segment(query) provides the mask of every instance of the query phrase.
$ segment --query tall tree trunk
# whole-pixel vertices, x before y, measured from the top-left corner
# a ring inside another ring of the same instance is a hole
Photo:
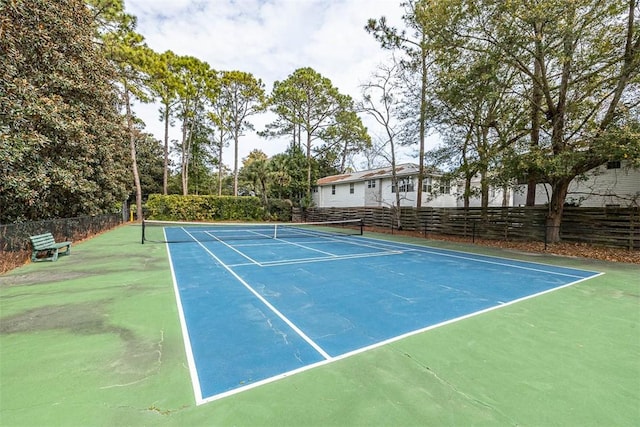
[[[563,213],[565,200],[568,192],[568,188],[571,181],[571,178],[563,178],[551,184],[552,186],[552,194],[546,221],[546,238],[547,242],[551,243],[560,242],[560,229]]]
[[[310,198],[311,192],[311,157],[311,134],[307,133],[307,168],[307,183],[306,196]]]
[[[426,42],[423,34],[423,44],[421,47],[421,83],[420,104],[419,143],[419,166],[417,195],[416,202],[416,207],[418,208],[422,207],[422,187],[424,176],[425,139],[426,135],[426,116],[427,104],[426,100],[427,82],[427,53],[424,44]]]
[[[532,151],[539,146],[540,135],[541,107],[543,96],[540,84],[541,84],[542,72],[540,63],[537,56],[534,60],[534,76],[532,84],[531,120],[531,136],[530,145]],[[527,179],[527,187],[526,206],[534,206],[535,202],[537,181],[537,174],[534,168],[529,168]],[[536,34],[540,32],[538,24],[536,25]]]
[[[487,171],[483,169],[480,171],[481,181],[481,215],[483,221],[488,221],[489,190],[489,186],[487,174]]]
[[[234,129],[234,196],[238,196],[238,166],[239,148],[238,146],[239,138],[237,125]]]
[[[166,104],[163,112],[164,126],[164,152],[163,175],[163,194],[166,195],[168,194],[168,165],[169,143],[169,108]]]
[[[397,174],[396,171],[396,165],[395,146],[392,138],[390,140],[391,156],[392,180],[392,188],[395,188],[395,206],[392,206],[392,214],[398,230],[402,229],[401,217],[400,212],[400,192]]]
[[[508,207],[510,206],[509,201],[509,195],[510,197],[509,190],[509,185],[505,184],[502,189],[502,207]]]
[[[222,196],[222,173],[223,167],[222,158],[224,142],[224,135],[222,131],[220,133],[220,139],[218,157],[218,165],[219,163],[218,172],[218,196]]]
[[[188,171],[189,155],[189,151],[187,133],[187,119],[185,118],[183,122],[182,131],[182,148],[181,171],[182,187],[182,191],[183,195],[188,195]]]
[[[126,112],[127,125],[130,142],[130,146],[132,162],[132,167],[136,196],[136,212],[138,221],[142,220],[142,192],[137,162],[137,158],[135,142],[135,136],[133,130],[133,118],[130,103],[130,98],[127,81],[123,81],[124,87],[124,93]]]
[[[466,210],[470,207],[470,202],[471,186],[472,176],[468,173],[466,173],[465,180],[465,184],[463,196],[463,205]]]

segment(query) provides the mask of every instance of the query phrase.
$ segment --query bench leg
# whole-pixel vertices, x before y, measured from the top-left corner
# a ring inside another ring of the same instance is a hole
[[[32,251],[32,256],[31,258],[32,262],[49,261],[57,261],[59,254],[57,247],[56,249],[38,250],[36,250]],[[48,256],[47,257],[39,258],[36,256],[41,252],[46,252]]]

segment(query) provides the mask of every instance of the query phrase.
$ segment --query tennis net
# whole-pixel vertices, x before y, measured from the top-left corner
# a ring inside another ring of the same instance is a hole
[[[211,223],[146,220],[142,221],[142,242],[167,243],[211,241],[246,240],[263,239],[279,239],[357,235],[363,235],[363,222],[360,218],[351,220],[297,223]]]

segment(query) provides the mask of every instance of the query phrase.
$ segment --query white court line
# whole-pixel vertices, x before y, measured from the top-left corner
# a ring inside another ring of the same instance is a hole
[[[237,253],[251,262],[256,265],[260,265],[260,263],[254,260],[242,252],[238,250],[224,241],[220,239],[216,236],[208,232],[205,234],[207,234],[215,239],[220,243],[221,243]],[[183,229],[187,234],[191,235],[189,232]],[[202,247],[202,243],[199,241],[198,242]]]
[[[368,258],[382,256],[397,255],[405,252],[400,251],[384,251],[386,252],[365,253],[361,254],[341,255],[336,255],[329,257],[317,257],[268,261],[257,264],[261,267],[267,267],[298,264],[331,261],[337,261],[345,259]],[[252,266],[256,264],[250,263],[241,263],[237,264],[230,264],[229,267]]]
[[[403,248],[408,252],[407,246],[414,247],[413,251],[427,253],[440,256],[462,259],[482,263],[497,265],[501,266],[546,273],[556,275],[577,278],[581,279],[584,276],[546,270],[541,268],[536,268],[485,259],[476,258],[480,257],[498,260],[505,260],[517,263],[522,263],[552,268],[584,271],[596,274],[603,274],[596,272],[576,268],[559,266],[531,261],[520,260],[487,255],[476,254],[448,249],[439,250],[438,248],[431,248],[427,246],[409,243],[390,242],[382,246],[399,249]],[[378,242],[388,242],[388,241],[366,237],[365,239],[372,240]],[[454,252],[455,254],[446,253],[441,251]]]
[[[178,311],[186,354],[188,367],[192,383],[193,390],[197,405],[204,403],[197,370],[189,335],[179,290],[171,254],[170,243],[165,244],[169,260],[169,264],[172,278],[175,297],[176,298]],[[165,228],[163,230],[165,241],[167,240]]]
[[[269,383],[321,366],[336,362],[401,340],[416,335],[473,317],[499,309],[552,292],[568,287],[604,274],[599,272],[598,274],[563,285],[520,298],[506,303],[500,302],[496,305],[471,313],[399,335],[334,357],[329,359],[287,372],[241,387],[214,395],[202,400],[198,404],[208,403],[214,401]]]
[[[382,249],[387,245],[366,244],[362,243],[359,239],[369,239],[364,237],[358,236],[349,235],[345,236],[340,236],[337,235],[333,236],[323,236],[323,242],[318,242],[316,243],[331,242],[338,242],[347,244],[353,246],[357,246],[368,247],[376,249]],[[374,240],[373,238],[368,240]],[[308,243],[314,243],[313,241]],[[383,245],[383,248],[379,247]],[[379,242],[384,242],[383,240]]]
[[[201,242],[197,242],[207,253],[219,263],[247,289],[275,314],[288,325],[304,340],[310,345],[325,359],[330,359],[333,358],[300,329],[290,320],[247,283],[234,271],[221,260],[203,244]],[[187,231],[189,235],[191,234]]]
[[[277,240],[289,245],[300,247],[308,250],[317,252],[334,257],[338,256],[338,255],[328,252],[317,249],[312,248],[304,245],[276,238],[275,240]]]
[[[181,301],[171,257],[169,259],[183,335],[191,377],[197,405],[203,404],[227,397],[286,377],[340,360],[395,342],[414,335],[485,313],[576,284],[599,276],[605,273],[600,273],[557,287],[505,303],[498,300],[497,305],[482,310],[409,332],[333,357],[329,355],[303,333],[267,301],[245,282],[232,270],[201,243],[196,242],[204,249],[259,299],[304,339],[325,358],[325,360],[249,384],[245,386],[203,398],[198,378]],[[472,253],[467,256],[450,254],[440,252],[436,249],[429,250],[426,246],[410,244],[390,244],[385,241],[370,239],[392,248],[400,248],[406,251],[424,252],[439,255],[512,267],[522,268],[549,273],[554,272],[475,258]],[[546,264],[518,260],[511,261],[543,266]],[[375,254],[382,255],[391,254],[396,252],[382,253]],[[484,257],[497,259],[501,258],[482,255]],[[560,266],[547,265],[549,267],[564,268]],[[460,251],[446,250],[450,252],[465,253]],[[169,243],[166,250],[170,253]],[[557,273],[566,276],[572,276],[567,274]]]
[[[368,244],[356,243],[350,240],[349,237],[341,238],[326,236],[315,236],[309,235],[310,238],[321,239],[317,240],[298,243],[280,238],[275,238],[271,239],[275,243],[257,243],[230,245],[220,239],[217,240],[225,245],[250,261],[251,263],[230,264],[230,267],[253,265],[257,265],[261,267],[266,267],[280,265],[284,265],[345,259],[363,258],[387,255],[403,254],[403,251],[391,250],[374,245]],[[327,257],[320,257],[298,258],[284,260],[260,262],[254,260],[236,248],[241,247],[250,247],[273,246],[280,245],[296,246],[311,251],[318,252],[329,256]],[[346,244],[352,246],[356,246],[377,249],[383,249],[383,252],[344,255],[340,255],[318,249],[305,245],[305,244],[313,244],[334,243],[336,242]]]

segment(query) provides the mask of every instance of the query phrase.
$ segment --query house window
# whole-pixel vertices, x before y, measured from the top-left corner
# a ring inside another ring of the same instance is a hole
[[[314,193],[318,193],[318,186],[314,186],[312,189],[313,194]]]
[[[410,178],[404,178],[398,179],[398,191],[404,193],[409,192],[413,192],[414,190],[414,186],[412,177],[408,177]],[[392,185],[392,193],[396,193],[396,187]]]
[[[334,195],[336,194],[336,187],[337,186],[333,185],[331,187],[331,194]]]
[[[448,180],[441,180],[440,183],[440,193],[443,194],[450,194],[450,181]]]
[[[621,162],[619,161],[611,161],[607,163],[607,169],[617,169],[621,168]]]
[[[432,193],[433,189],[432,184],[432,178],[430,177],[426,177],[423,182],[423,192],[430,193]]]
[[[405,178],[401,180],[400,185],[400,191],[403,192],[413,192],[414,190],[414,186],[412,177],[408,177],[410,178]]]
[[[354,194],[354,183],[350,183],[350,194]]]
[[[376,180],[368,180],[367,183],[367,188],[375,188],[376,186]]]

